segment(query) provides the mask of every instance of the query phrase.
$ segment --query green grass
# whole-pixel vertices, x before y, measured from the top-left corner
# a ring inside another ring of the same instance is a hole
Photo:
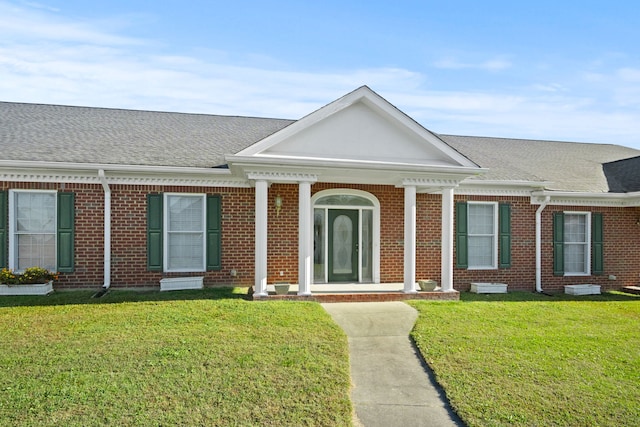
[[[284,426],[349,425],[351,421],[350,387],[347,340],[344,334],[318,304],[301,302],[248,302],[231,290],[208,290],[159,293],[112,291],[100,299],[92,299],[90,292],[59,292],[46,297],[0,297],[0,425],[22,426],[159,425]]]
[[[421,313],[412,336],[445,391],[454,409],[469,426],[637,426],[640,416],[640,298],[620,294],[608,294],[588,297],[548,296],[525,293],[502,295],[461,294],[461,302],[410,302]]]

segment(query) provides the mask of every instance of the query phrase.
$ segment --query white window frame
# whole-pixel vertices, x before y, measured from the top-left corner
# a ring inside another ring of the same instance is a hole
[[[566,259],[563,260],[564,268],[564,276],[591,276],[591,212],[579,211],[565,211],[563,219],[563,230],[566,230],[566,219],[567,215],[580,215],[585,216],[585,235],[586,241],[579,243],[571,243],[566,242],[563,234],[563,246],[564,244],[563,258],[566,254],[567,245],[585,245],[585,271],[581,272],[566,272],[567,264]]]
[[[25,193],[48,194],[54,194],[54,229],[53,233],[54,237],[54,259],[55,259],[53,271],[57,271],[57,215],[57,190],[37,190],[23,189],[13,190],[9,190],[9,207],[8,211],[9,231],[9,255],[8,260],[9,264],[9,268],[20,274],[22,271],[17,269],[17,257],[16,253],[17,249],[17,237],[16,199],[18,194]]]
[[[493,261],[492,265],[471,265],[471,258],[468,250],[468,260],[469,258],[468,270],[490,270],[498,268],[498,202],[486,202],[468,201],[467,218],[467,231],[468,245],[469,245],[471,238],[475,236],[482,237],[491,236],[493,237],[492,254]],[[471,211],[470,207],[474,205],[489,205],[493,207],[493,235],[483,234],[471,234],[470,230],[471,228]]]
[[[198,193],[164,193],[163,208],[163,263],[165,272],[206,272],[206,218],[206,195]],[[169,199],[176,196],[181,197],[198,197],[202,199],[202,222],[201,226],[202,240],[202,258],[200,267],[195,269],[190,268],[182,269],[169,269],[169,234],[172,233],[169,229]]]

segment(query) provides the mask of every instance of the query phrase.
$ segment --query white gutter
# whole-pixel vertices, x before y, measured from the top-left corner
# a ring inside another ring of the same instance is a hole
[[[106,179],[104,169],[100,169],[98,172],[98,176],[105,192],[104,203],[104,280],[103,289],[107,290],[110,286],[111,272],[111,190]]]
[[[542,212],[550,201],[550,196],[546,196],[544,200],[540,205],[536,211],[535,218],[535,233],[536,249],[535,260],[536,264],[535,268],[536,292],[540,293],[544,291],[542,289],[541,278],[542,274],[541,263],[541,252],[542,248],[541,239],[541,218]]]

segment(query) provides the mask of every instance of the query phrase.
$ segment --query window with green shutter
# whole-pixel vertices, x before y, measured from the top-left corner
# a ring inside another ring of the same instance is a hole
[[[0,216],[0,223],[4,224],[4,231],[0,229],[1,251],[0,256],[7,267],[18,271],[22,271],[27,268],[36,266],[65,273],[74,271],[75,263],[74,246],[75,236],[75,194],[71,192],[59,192],[51,190],[9,190],[8,195],[0,196]]]
[[[511,204],[499,204],[495,202],[457,202],[455,212],[456,260],[456,268],[485,269],[508,268],[511,266]]]
[[[553,275],[586,275],[590,274],[599,275],[604,273],[603,217],[601,213],[579,212],[555,212],[553,216],[553,246],[554,250],[553,265]]]
[[[149,271],[191,272],[221,269],[221,197],[217,195],[206,196],[199,194],[166,193],[164,194],[148,194],[147,199],[147,267]]]

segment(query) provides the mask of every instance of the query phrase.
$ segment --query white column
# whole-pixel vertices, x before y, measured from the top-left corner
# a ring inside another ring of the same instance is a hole
[[[311,183],[307,182],[299,182],[299,224],[298,228],[299,238],[299,286],[298,295],[311,295],[310,285],[311,284],[313,245],[312,237],[313,233],[312,227],[311,196]]]
[[[268,214],[268,183],[264,180],[257,180],[255,183],[255,282],[254,295],[263,297],[268,295],[267,292],[267,236]]]
[[[404,191],[404,280],[404,287],[403,292],[408,293],[416,293],[416,216],[416,186],[405,186]]]
[[[442,189],[442,210],[441,265],[441,287],[442,291],[447,292],[453,291],[453,252],[454,230],[454,189],[451,187]]]

